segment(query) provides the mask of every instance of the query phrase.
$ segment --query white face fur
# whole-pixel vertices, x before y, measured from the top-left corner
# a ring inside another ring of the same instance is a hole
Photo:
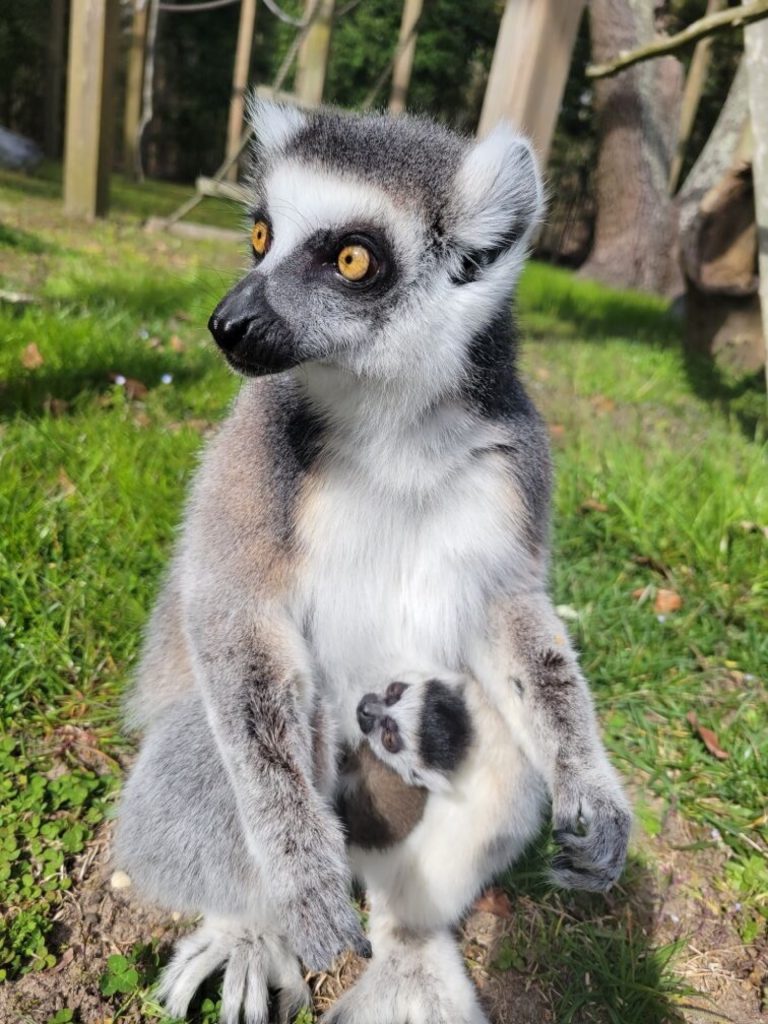
[[[225,315],[247,316],[250,299],[256,321],[249,329],[250,351],[244,340],[230,361],[242,372],[260,374],[260,345],[269,326],[257,307],[264,304],[281,325],[281,349],[290,349],[289,362],[267,370],[302,363],[341,369],[381,387],[406,384],[418,408],[458,389],[465,374],[468,346],[508,301],[523,263],[529,239],[540,214],[543,193],[532,152],[527,142],[504,124],[482,143],[455,143],[449,178],[443,166],[442,197],[427,205],[422,194],[364,173],[342,154],[306,152],[295,140],[314,129],[300,111],[259,103],[252,110],[259,167],[253,181],[253,219],[267,224],[271,243],[264,255],[254,254],[254,267],[242,284],[241,300],[235,307],[225,299],[217,311],[221,323]],[[337,250],[349,236],[370,240],[380,272],[362,286],[342,280],[335,263]],[[377,163],[374,145],[381,147],[381,165],[387,164],[386,134],[404,131],[397,121],[377,118],[375,142],[367,142],[366,161]]]

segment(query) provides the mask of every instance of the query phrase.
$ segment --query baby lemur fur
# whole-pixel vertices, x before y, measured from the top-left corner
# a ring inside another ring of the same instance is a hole
[[[478,1024],[486,1022],[451,929],[483,885],[522,853],[551,808],[559,850],[552,873],[561,884],[602,891],[616,881],[624,861],[630,822],[629,807],[599,737],[592,701],[572,647],[547,593],[550,475],[547,433],[518,376],[511,299],[542,204],[541,185],[530,145],[505,125],[477,144],[425,119],[290,109],[260,104],[251,112],[257,141],[251,182],[252,264],[210,317],[210,331],[232,368],[247,378],[229,416],[204,455],[188,504],[181,536],[150,626],[130,708],[144,739],[120,806],[115,857],[144,895],[173,909],[204,916],[199,929],[181,941],[161,981],[160,996],[173,1016],[182,1016],[203,978],[223,967],[222,1020],[265,1024],[273,989],[281,1022],[308,998],[299,963],[322,969],[347,947],[374,958],[363,975],[327,1014],[329,1024]],[[466,702],[465,735],[455,734],[457,759],[439,745],[426,755],[412,733],[420,715],[406,712],[432,679]],[[365,886],[370,910],[368,939],[348,898],[353,874]],[[417,680],[388,707],[388,685]],[[384,795],[394,772],[411,796]],[[369,800],[355,796],[360,773],[366,771]],[[370,810],[388,834],[372,839]]]

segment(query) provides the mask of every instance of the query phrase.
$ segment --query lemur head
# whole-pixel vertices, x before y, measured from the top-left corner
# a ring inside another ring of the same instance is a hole
[[[252,267],[216,308],[208,325],[232,367],[246,375],[261,375],[308,363],[321,363],[385,382],[426,375],[449,382],[460,378],[471,340],[481,334],[508,302],[542,206],[542,188],[529,142],[504,125],[480,143],[471,142],[424,118],[349,115],[330,110],[302,111],[257,101],[250,110],[256,139],[254,167],[251,180]]]

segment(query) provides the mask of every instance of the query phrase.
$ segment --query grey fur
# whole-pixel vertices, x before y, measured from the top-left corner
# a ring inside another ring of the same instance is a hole
[[[150,624],[130,715],[145,737],[120,807],[116,856],[146,896],[167,906],[205,914],[203,927],[180,945],[160,987],[169,1009],[182,1014],[203,975],[225,964],[223,1020],[263,1021],[267,986],[282,989],[286,1008],[303,999],[293,952],[309,967],[324,967],[346,947],[371,955],[348,895],[352,863],[369,890],[376,961],[329,1019],[347,1024],[479,1024],[484,1020],[449,931],[478,889],[537,833],[548,787],[562,852],[554,867],[563,881],[598,890],[615,880],[626,850],[629,809],[599,739],[589,692],[546,593],[550,475],[546,432],[517,375],[509,302],[541,204],[541,188],[528,144],[506,130],[476,146],[423,119],[348,116],[257,108],[257,145],[251,207],[274,229],[273,245],[214,311],[210,328],[232,366],[251,377],[206,453],[191,494],[177,551]],[[347,801],[347,815],[368,815],[382,838],[364,846],[365,826],[354,820],[349,854],[335,808],[338,799],[337,752],[360,743],[354,711],[364,693],[400,676],[401,669],[452,682],[485,746],[472,742],[417,800],[390,787],[393,771],[378,772],[371,799]],[[342,280],[334,256],[349,237],[371,250],[373,273],[360,286]],[[378,785],[387,789],[395,814],[381,822]]]

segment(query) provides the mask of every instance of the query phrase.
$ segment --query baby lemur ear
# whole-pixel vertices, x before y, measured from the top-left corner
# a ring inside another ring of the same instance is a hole
[[[544,192],[536,158],[530,142],[505,122],[501,122],[488,137],[477,143],[468,151],[457,174],[455,196],[455,215],[452,227],[455,241],[466,256],[463,280],[474,280],[491,263],[504,253],[514,249],[523,252],[543,212]]]
[[[299,108],[274,102],[260,97],[253,93],[249,97],[247,109],[248,121],[253,129],[256,148],[261,156],[266,156],[285,147],[286,143],[307,124],[307,117]]]

